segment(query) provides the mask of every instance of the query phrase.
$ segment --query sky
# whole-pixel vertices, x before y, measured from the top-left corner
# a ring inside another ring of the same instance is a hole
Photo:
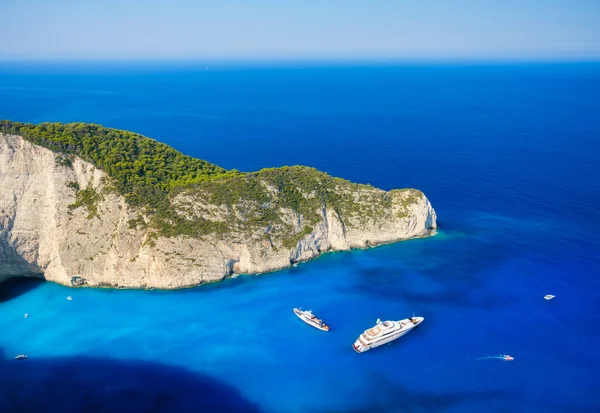
[[[258,60],[265,59],[436,59],[600,59],[600,0],[211,0],[0,0],[0,60],[38,59],[43,60],[146,59],[161,60],[226,59]]]

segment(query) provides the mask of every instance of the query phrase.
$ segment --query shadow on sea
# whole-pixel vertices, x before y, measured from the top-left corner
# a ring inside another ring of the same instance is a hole
[[[397,266],[398,259],[379,259],[375,265],[364,266],[358,261],[354,271],[355,277],[351,286],[339,286],[340,290],[358,291],[364,295],[394,299],[401,297],[415,304],[444,304],[453,306],[486,309],[492,309],[513,304],[518,301],[518,297],[485,292],[475,295],[471,292],[479,290],[486,285],[487,279],[482,275],[495,268],[500,268],[513,256],[514,248],[499,243],[485,245],[481,242],[456,240],[444,250],[436,250],[433,246],[419,250],[419,255],[432,257],[439,262],[426,268],[410,268]],[[441,288],[433,290],[425,290],[405,284],[402,279],[413,274],[418,274],[418,277],[434,283]],[[406,257],[406,261],[410,261],[412,257]]]
[[[33,357],[19,361],[6,358],[0,349],[0,413],[33,413],[132,412],[174,413],[201,412],[259,412],[259,407],[244,397],[234,388],[207,375],[195,373],[180,367],[174,367],[152,362],[89,357],[37,358]]]
[[[22,295],[42,285],[46,281],[40,278],[24,277],[14,277],[16,278],[11,278],[0,283],[0,303],[9,301]]]

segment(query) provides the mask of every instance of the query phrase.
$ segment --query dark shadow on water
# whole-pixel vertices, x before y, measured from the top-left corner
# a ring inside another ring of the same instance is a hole
[[[402,252],[402,245],[397,244],[396,250],[373,252],[378,261],[376,266],[365,266],[358,262],[353,285],[341,285],[339,289],[358,291],[363,294],[392,299],[401,297],[416,304],[442,304],[460,307],[490,309],[511,305],[519,302],[520,297],[485,292],[485,286],[488,282],[486,274],[496,268],[501,268],[506,262],[519,254],[518,250],[513,246],[486,234],[486,236],[459,237],[440,244],[434,242],[424,243],[418,251],[417,258]],[[441,288],[430,291],[408,286],[402,280],[407,276],[414,276],[417,273],[419,278],[425,278]],[[432,257],[432,261],[428,266],[423,257]]]
[[[27,360],[17,361],[7,357],[0,351],[0,413],[83,413],[87,412],[102,413],[126,412],[130,413],[145,412],[159,413],[240,412],[260,412],[258,406],[246,399],[234,388],[209,376],[197,373],[181,368],[150,362],[87,357],[49,358],[37,358],[31,355]]]
[[[14,277],[0,283],[0,303],[8,301],[26,293],[42,285],[46,281],[40,278],[22,277]]]
[[[443,281],[443,289],[430,292],[419,291],[406,286],[401,281],[402,274],[397,270],[382,267],[371,269],[362,269],[356,272],[361,277],[351,286],[362,293],[393,300],[401,298],[415,304],[440,304],[489,310],[505,306],[509,306],[519,302],[519,297],[503,294],[485,293],[473,294],[481,282],[476,279],[461,279],[454,277]],[[420,275],[427,275],[424,270]]]

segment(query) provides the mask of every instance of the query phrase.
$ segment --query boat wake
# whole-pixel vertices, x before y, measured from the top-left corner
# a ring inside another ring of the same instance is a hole
[[[509,355],[498,355],[496,356],[489,356],[477,358],[477,360],[478,360],[497,359],[505,361],[513,361],[514,359],[515,358]]]

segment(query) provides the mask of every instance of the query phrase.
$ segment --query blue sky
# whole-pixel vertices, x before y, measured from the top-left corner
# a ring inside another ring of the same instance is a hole
[[[424,58],[527,59],[600,58],[600,0],[268,0],[0,0],[0,59],[327,59],[405,59]]]

